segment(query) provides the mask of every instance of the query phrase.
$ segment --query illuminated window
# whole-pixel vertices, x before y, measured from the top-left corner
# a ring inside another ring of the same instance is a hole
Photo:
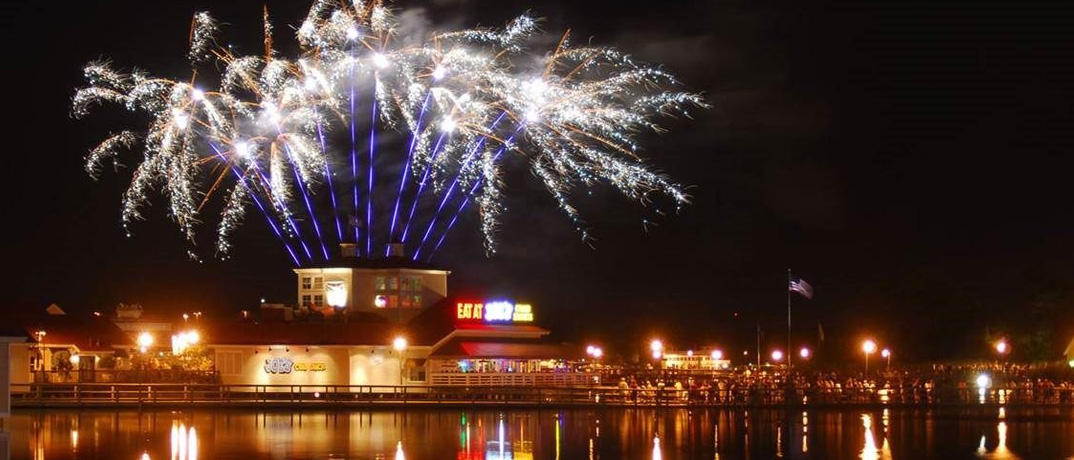
[[[310,277],[302,277],[301,280],[301,289],[306,290],[312,289],[312,278]]]
[[[318,307],[322,307],[324,304],[324,296],[319,294],[317,294],[313,296],[313,304]]]
[[[399,288],[398,281],[400,280],[396,277],[388,277],[387,280],[387,289],[393,291],[398,290]]]
[[[313,280],[313,289],[315,290],[319,290],[323,289],[323,277],[314,277]]]
[[[424,364],[424,360],[407,360],[405,365],[407,377],[408,380],[414,382],[422,382],[426,381],[426,369]]]
[[[397,308],[399,305],[399,300],[397,295],[391,295],[379,294],[374,297],[374,308]]]
[[[382,291],[386,290],[386,286],[385,277],[377,277],[376,276],[374,285],[375,283],[374,289],[377,291]]]
[[[302,306],[309,306],[311,303],[311,295],[306,294],[308,295],[302,295],[301,298],[301,302]]]
[[[406,294],[402,296],[402,308],[420,308],[422,305],[421,298],[423,297],[419,294]]]
[[[402,285],[402,290],[412,292],[421,292],[422,288],[421,283],[421,277],[404,277]]]

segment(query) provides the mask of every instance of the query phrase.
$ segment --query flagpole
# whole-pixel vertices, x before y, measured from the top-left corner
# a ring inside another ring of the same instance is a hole
[[[787,290],[787,322],[788,326],[787,333],[787,353],[786,351],[788,367],[788,372],[790,372],[793,353],[792,350],[792,342],[791,333],[792,329],[791,316],[791,293],[790,289],[791,277],[791,268],[786,271],[788,275],[787,282],[788,289]]]
[[[758,318],[756,323],[757,329],[757,354],[756,352],[757,368],[758,372],[760,372],[761,358],[761,328],[759,319]]]

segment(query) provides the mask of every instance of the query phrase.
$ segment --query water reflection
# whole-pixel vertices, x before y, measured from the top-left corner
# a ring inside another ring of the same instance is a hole
[[[997,443],[996,448],[989,450],[987,447],[987,435],[982,433],[977,453],[979,457],[994,459],[1016,459],[1021,458],[1008,448],[1007,441],[1008,427],[1006,421],[1007,415],[1005,407],[1000,407],[997,416],[998,421],[996,425]]]
[[[334,412],[152,412],[36,411],[20,412],[5,422],[13,460],[40,460],[60,458],[154,460],[190,460],[223,458],[354,459],[403,459],[407,458],[506,459],[646,458],[665,459],[832,458],[888,459],[896,449],[902,457],[963,458],[977,454],[982,458],[1068,458],[1074,454],[1074,409],[1055,407],[1037,410],[977,407],[972,409],[890,409],[877,411],[753,409],[749,410],[609,409],[565,411],[471,411],[449,410]]]
[[[198,447],[197,430],[193,427],[188,428],[184,422],[173,420],[171,430],[171,460],[197,460],[198,454]]]
[[[878,448],[876,442],[876,438],[873,431],[873,424],[872,415],[868,414],[862,414],[861,418],[864,431],[864,445],[859,456],[863,460],[868,460],[891,459],[891,451],[886,432],[887,431],[888,409],[885,409],[882,419],[884,425],[883,429],[884,433],[882,441],[882,447]]]

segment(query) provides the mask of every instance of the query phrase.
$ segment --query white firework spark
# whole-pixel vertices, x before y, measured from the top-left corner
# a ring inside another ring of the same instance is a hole
[[[96,105],[111,103],[152,117],[144,132],[124,131],[106,138],[86,158],[86,170],[95,176],[104,160],[115,160],[119,151],[140,145],[144,148],[123,201],[124,226],[139,218],[151,191],[159,188],[168,201],[170,214],[193,244],[203,208],[226,181],[230,184],[216,233],[218,255],[227,256],[230,236],[243,219],[246,203],[255,202],[297,263],[319,257],[307,244],[314,233],[322,248],[331,232],[320,228],[327,212],[340,240],[351,238],[342,231],[341,216],[350,215],[356,241],[364,230],[368,255],[375,255],[370,245],[401,241],[432,255],[470,201],[477,205],[487,251],[494,252],[496,227],[503,209],[501,176],[509,157],[522,158],[586,239],[589,231],[570,198],[573,191],[605,182],[644,204],[653,192],[665,195],[680,206],[689,200],[683,188],[647,165],[638,155],[637,134],[660,129],[654,120],[661,115],[685,115],[690,107],[706,106],[698,94],[665,89],[679,84],[661,69],[640,63],[611,47],[572,47],[566,34],[553,50],[539,58],[525,47],[538,32],[536,20],[524,14],[500,29],[474,29],[439,33],[426,37],[398,37],[395,16],[379,1],[316,0],[296,32],[300,51],[291,58],[274,51],[271,22],[265,10],[263,55],[243,57],[217,44],[218,23],[206,12],[196,13],[191,27],[189,61],[200,69],[187,79],[156,78],[139,71],[119,72],[107,62],[92,62],[84,70],[87,86],[78,90],[72,100],[72,115],[82,118]],[[396,164],[402,171],[392,213],[371,199],[380,178],[373,165]],[[423,234],[411,226],[419,199],[439,203]],[[390,133],[405,141],[379,152],[378,136]],[[213,69],[220,69],[215,90],[196,84]],[[314,198],[331,197],[332,209],[317,211]]]

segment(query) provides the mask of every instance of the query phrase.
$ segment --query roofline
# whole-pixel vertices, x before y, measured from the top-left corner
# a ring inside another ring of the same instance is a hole
[[[393,344],[379,344],[375,345],[367,344],[304,344],[300,343],[294,344],[262,344],[244,343],[240,344],[234,343],[206,343],[205,347],[301,347],[340,348],[371,347],[393,348]],[[408,345],[406,350],[425,349],[427,348],[431,350],[432,346],[426,345]]]
[[[394,272],[403,271],[411,273],[430,274],[439,274],[450,275],[452,271],[441,269],[425,269],[405,267],[391,268],[375,268],[357,267],[339,266],[337,267],[299,267],[291,269],[294,273],[299,274],[304,271],[342,270],[355,271],[366,273],[389,272]]]
[[[540,332],[518,332],[510,333],[510,331],[494,331],[474,329],[463,329],[455,328],[443,338],[432,345],[430,349],[435,350],[441,347],[454,338],[475,337],[481,338],[486,337],[495,337],[495,333],[509,332],[508,336],[503,338],[541,338],[550,334],[549,330],[542,328]],[[477,334],[470,334],[475,332]]]

